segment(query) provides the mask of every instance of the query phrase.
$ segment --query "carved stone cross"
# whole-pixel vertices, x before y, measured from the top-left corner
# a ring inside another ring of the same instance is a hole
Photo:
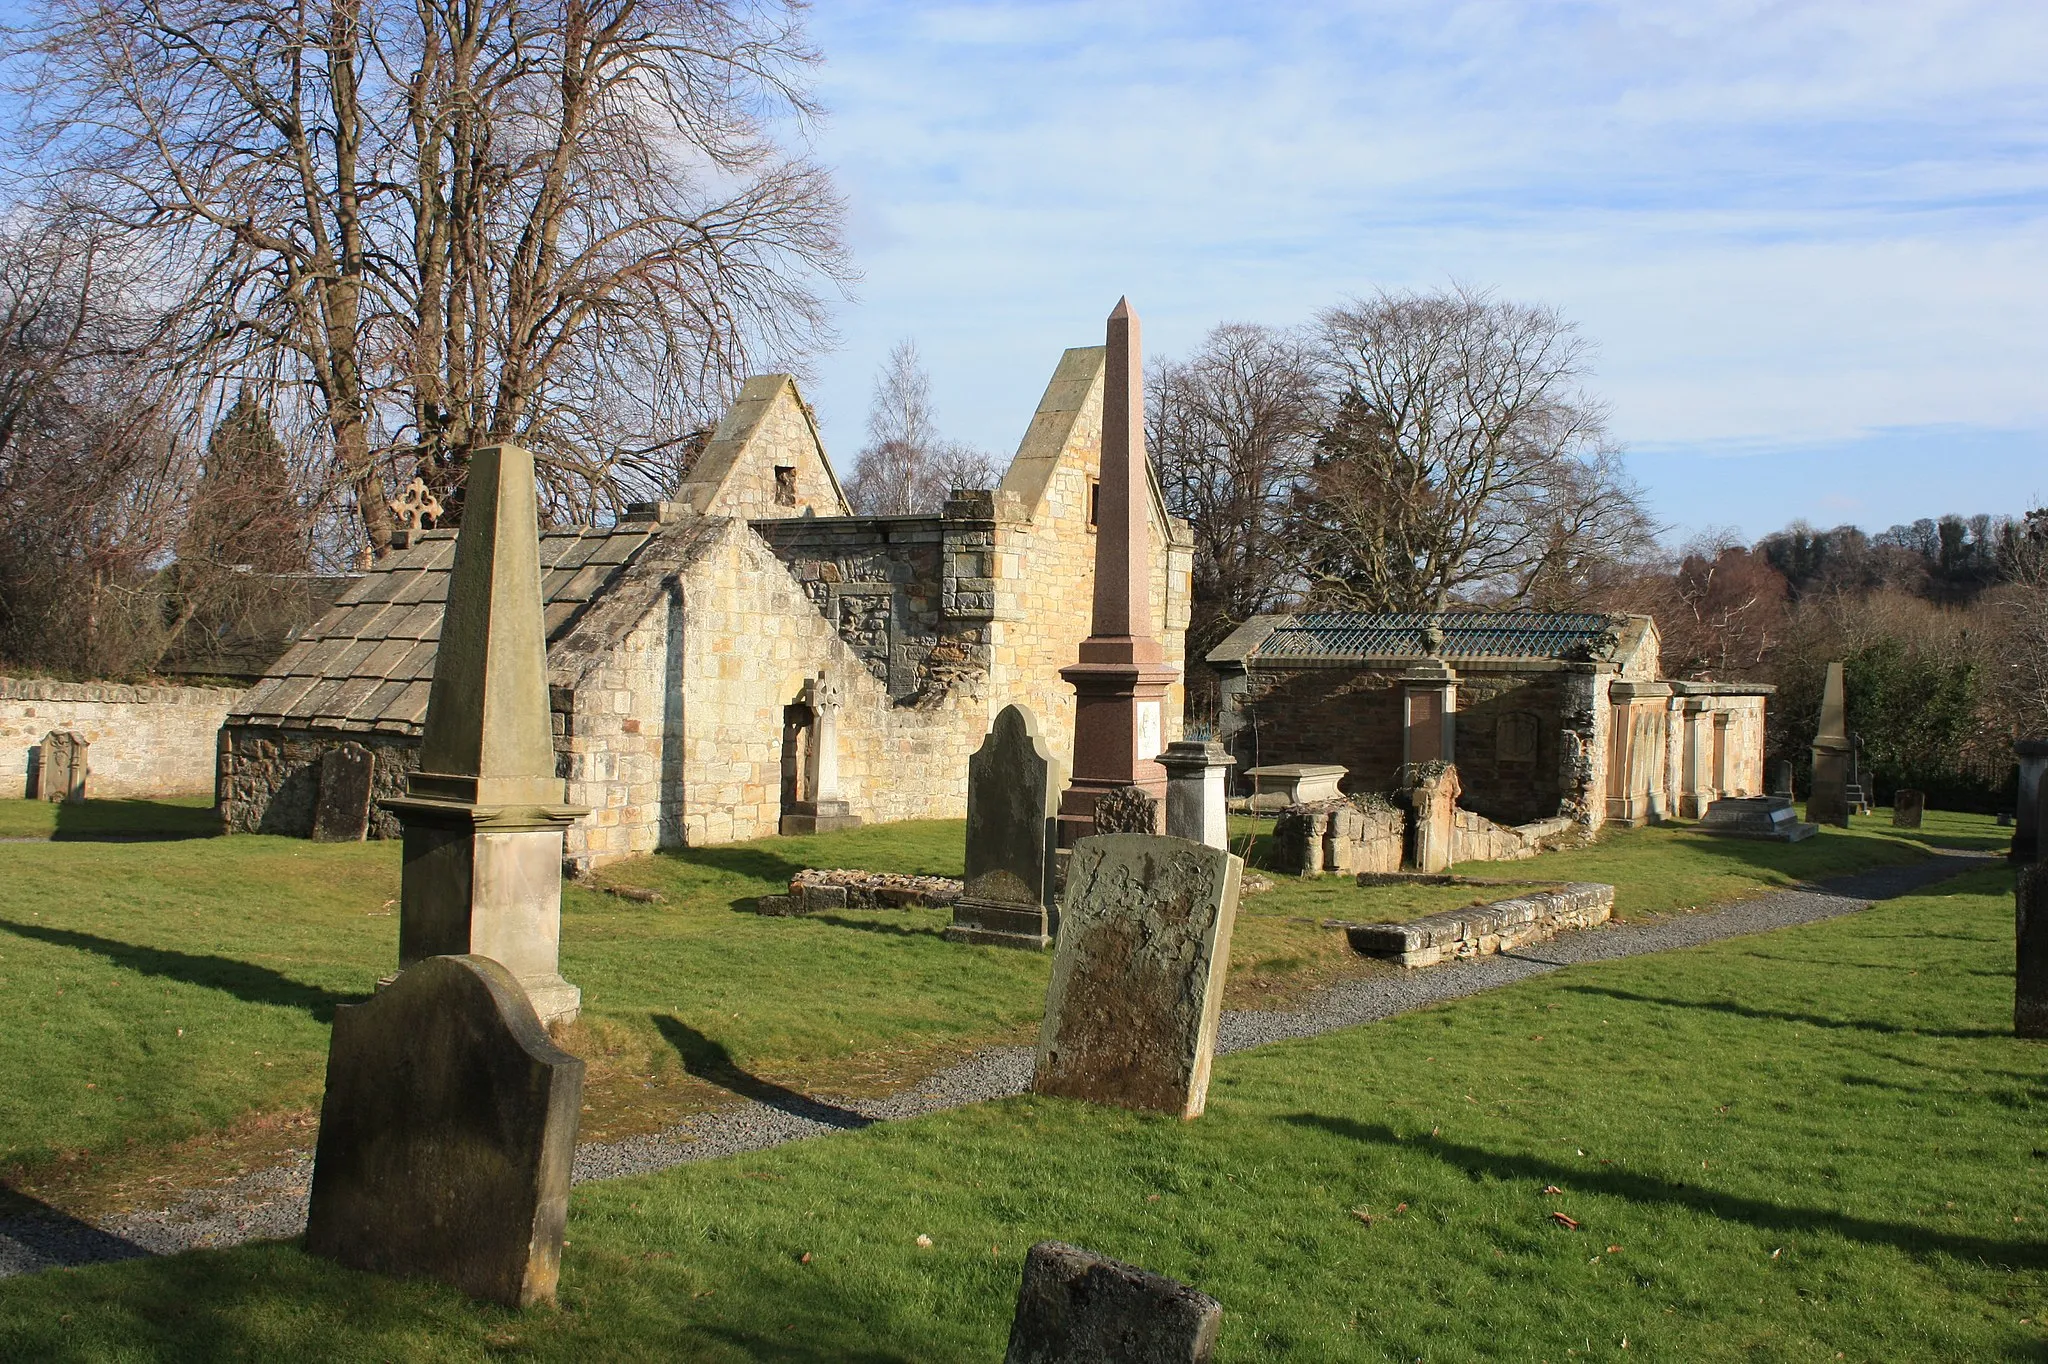
[[[442,512],[442,505],[420,477],[415,476],[389,505],[394,513],[405,523],[403,527],[409,531],[419,531],[423,519],[432,518],[436,523]]]

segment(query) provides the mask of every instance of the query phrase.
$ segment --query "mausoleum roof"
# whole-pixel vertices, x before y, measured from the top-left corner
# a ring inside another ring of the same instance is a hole
[[[1630,616],[1595,613],[1452,610],[1398,613],[1326,612],[1256,617],[1210,652],[1210,662],[1269,662],[1292,660],[1418,661],[1432,657],[1450,660],[1531,660],[1576,661],[1613,660],[1637,631]]]
[[[417,735],[423,726],[455,546],[454,530],[413,532],[410,544],[357,578],[247,694],[229,718],[230,723],[361,730]],[[711,538],[734,524],[726,519],[682,514],[677,520],[635,519],[610,527],[576,527],[544,531],[539,540],[551,683],[570,685],[644,615],[659,593]]]

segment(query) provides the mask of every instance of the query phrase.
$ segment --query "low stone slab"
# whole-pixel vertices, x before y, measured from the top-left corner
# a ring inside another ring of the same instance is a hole
[[[431,957],[416,963],[365,1004],[338,1007],[330,1049],[305,1244],[306,1251],[350,1267],[391,1276],[423,1276],[446,1282],[476,1297],[516,1308],[554,1300],[585,1063],[553,1046],[518,981],[498,962],[472,955]]]
[[[1800,821],[1792,799],[1780,796],[1724,797],[1710,803],[1697,826],[1701,831],[1722,836],[1789,842],[1803,841],[1817,833],[1819,825]]]
[[[1061,902],[1060,931],[1031,1087],[1040,1093],[1196,1118],[1204,1109],[1243,865],[1231,854],[1186,840],[1136,834],[1085,837],[1074,845]]]
[[[328,750],[321,759],[318,795],[310,837],[315,842],[365,841],[369,827],[375,757],[359,743],[349,742]]]
[[[1343,924],[1350,945],[1355,952],[1411,968],[1433,965],[1444,960],[1489,955],[1553,937],[1559,932],[1595,926],[1611,917],[1615,887],[1599,883],[1570,883],[1555,891],[1537,892],[1470,908],[1444,912],[1404,924]]]
[[[1892,823],[1894,827],[1917,829],[1921,827],[1926,805],[1926,795],[1924,791],[1903,788],[1894,791]]]
[[[1247,769],[1243,775],[1252,781],[1255,793],[1251,799],[1251,807],[1255,812],[1272,813],[1291,805],[1308,804],[1340,798],[1340,786],[1348,770],[1340,765],[1322,764],[1278,764]]]
[[[1003,1364],[1205,1364],[1213,1358],[1223,1311],[1216,1299],[1165,1277],[1062,1242],[1043,1242],[1031,1247]]]

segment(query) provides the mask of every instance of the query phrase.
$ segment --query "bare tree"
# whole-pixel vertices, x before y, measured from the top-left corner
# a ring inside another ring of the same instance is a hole
[[[1190,522],[1195,543],[1188,656],[1198,659],[1231,630],[1255,614],[1279,608],[1299,586],[1300,545],[1292,523],[1294,499],[1314,460],[1323,404],[1315,354],[1301,336],[1267,327],[1233,323],[1215,327],[1190,358],[1158,364],[1148,386],[1148,443],[1170,512]]]
[[[1550,309],[1513,304],[1460,288],[1443,293],[1383,294],[1326,311],[1320,318],[1323,359],[1340,392],[1300,503],[1319,600],[1371,610],[1433,610],[1455,599],[1562,605],[1585,599],[1601,559],[1630,557],[1645,550],[1654,528],[1605,437],[1603,412],[1580,388],[1587,348],[1572,326]]]
[[[894,346],[877,377],[867,421],[868,441],[858,454],[845,490],[854,509],[868,515],[931,514],[940,510],[953,488],[994,488],[1001,479],[1001,470],[994,458],[971,447],[942,439],[935,424],[929,381],[913,341],[906,339]]]
[[[324,426],[332,482],[351,496],[367,543],[380,554],[389,543],[388,481],[416,470],[455,494],[471,447],[517,439],[541,454],[553,513],[581,517],[672,482],[688,435],[722,404],[759,355],[796,359],[824,335],[819,286],[848,276],[837,228],[842,210],[825,171],[778,144],[776,128],[814,113],[802,76],[813,61],[790,4],[741,0],[426,0],[381,6],[361,0],[258,0],[226,9],[208,0],[45,0],[18,53],[36,154],[67,176],[106,222],[148,243],[157,286],[171,291],[183,364],[214,382],[264,382],[282,400],[302,395]]]

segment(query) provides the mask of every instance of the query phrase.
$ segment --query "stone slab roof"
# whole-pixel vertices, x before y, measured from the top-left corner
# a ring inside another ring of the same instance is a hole
[[[1612,658],[1628,636],[1638,633],[1630,617],[1592,613],[1455,611],[1388,613],[1336,612],[1254,617],[1208,655],[1211,662],[1272,662],[1288,660],[1349,660],[1418,661],[1425,658],[1506,660],[1523,659],[1573,661]],[[1425,632],[1440,631],[1442,640],[1432,648]]]
[[[376,731],[416,736],[422,731],[454,551],[455,531],[426,531],[355,581],[250,691],[229,717],[229,723]],[[720,518],[683,517],[666,525],[650,516],[608,528],[570,528],[542,533],[540,549],[551,684],[573,686],[606,649],[642,618],[663,588],[730,522]]]

